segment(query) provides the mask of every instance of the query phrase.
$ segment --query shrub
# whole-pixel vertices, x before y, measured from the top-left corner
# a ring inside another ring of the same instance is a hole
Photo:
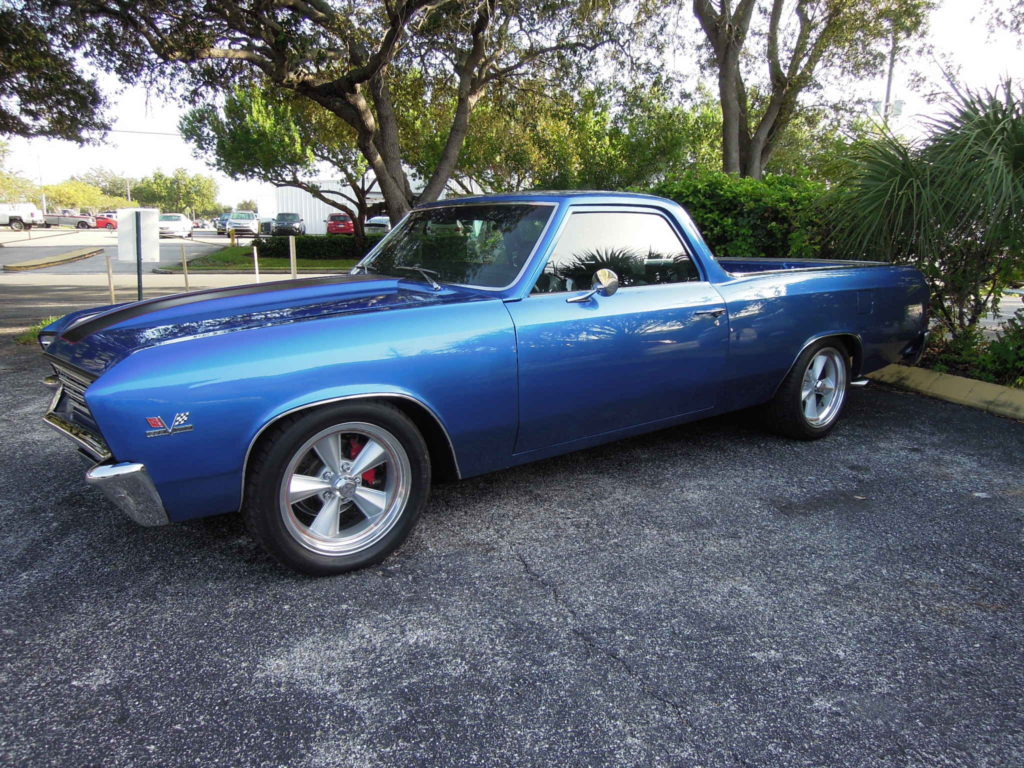
[[[658,185],[651,193],[677,201],[689,212],[715,255],[720,257],[825,258],[823,231],[824,214],[820,202],[826,189],[821,183],[785,176],[774,176],[761,180],[735,177],[721,172],[692,171]]]
[[[988,344],[985,366],[997,383],[1024,389],[1024,310],[1020,310],[1006,322],[993,341]]]
[[[1008,320],[993,340],[987,340],[979,329],[973,328],[963,332],[954,337],[940,329],[932,338],[921,362],[923,366],[942,372],[955,374],[1012,387],[1024,389],[1024,311],[1019,311],[1016,315]]]
[[[298,258],[313,259],[348,259],[359,260],[380,241],[381,236],[366,236],[361,246],[353,235],[301,235],[296,237],[296,254]],[[257,238],[252,243],[258,247],[260,256],[268,258],[289,258],[288,236],[273,236]]]

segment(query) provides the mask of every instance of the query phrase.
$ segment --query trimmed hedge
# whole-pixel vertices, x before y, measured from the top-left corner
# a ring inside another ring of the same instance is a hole
[[[747,258],[843,258],[828,246],[826,222],[825,187],[822,183],[786,176],[771,176],[762,180],[735,177],[721,172],[693,171],[665,181],[652,189],[638,190],[674,200],[687,209],[713,252],[718,257]],[[359,259],[380,241],[380,236],[366,236],[363,248],[358,247],[353,235],[304,235],[296,237],[297,257],[311,259]],[[262,237],[254,241],[262,256],[288,258],[288,237]],[[449,244],[439,240],[436,247],[447,252]]]
[[[361,247],[353,235],[296,235],[296,254],[298,258],[313,259],[348,259],[359,260],[381,240],[382,236],[367,235]],[[253,243],[259,250],[260,257],[279,258],[289,258],[288,236],[273,236],[256,238]]]
[[[835,257],[826,251],[824,195],[826,191],[822,183],[786,176],[772,176],[762,180],[735,177],[721,172],[691,172],[664,182],[647,192],[674,200],[687,209],[715,255],[721,257],[812,258]]]

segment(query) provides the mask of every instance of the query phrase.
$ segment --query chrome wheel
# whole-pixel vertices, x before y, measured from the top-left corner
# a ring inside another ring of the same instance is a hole
[[[350,555],[369,548],[386,536],[400,518],[410,496],[411,472],[408,454],[396,436],[378,425],[362,422],[347,422],[326,428],[312,436],[295,452],[284,473],[279,496],[279,506],[286,529],[299,544],[316,553],[332,556]]]
[[[811,358],[802,377],[800,406],[804,417],[808,424],[817,428],[827,426],[837,417],[845,398],[847,373],[846,362],[839,351],[831,347],[824,347]]]

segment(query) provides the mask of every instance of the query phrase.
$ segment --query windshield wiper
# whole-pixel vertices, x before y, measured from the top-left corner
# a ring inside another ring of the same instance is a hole
[[[378,271],[376,269],[365,264],[358,264],[353,267],[353,274],[359,274],[354,270],[362,270],[363,274],[369,275],[371,268],[374,272]]]
[[[440,272],[424,268],[419,265],[414,265],[410,266],[395,266],[394,269],[412,271],[418,272],[431,286],[436,291],[440,291],[443,287],[431,276],[439,276]]]

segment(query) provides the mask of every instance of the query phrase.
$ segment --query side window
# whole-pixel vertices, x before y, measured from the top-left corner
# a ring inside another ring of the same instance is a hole
[[[571,215],[556,244],[545,270],[534,287],[533,292],[559,292],[589,289],[594,272],[602,268],[608,268],[617,273],[622,287],[694,281],[701,280],[699,272],[671,225],[660,215],[653,213],[607,212],[578,212]]]

